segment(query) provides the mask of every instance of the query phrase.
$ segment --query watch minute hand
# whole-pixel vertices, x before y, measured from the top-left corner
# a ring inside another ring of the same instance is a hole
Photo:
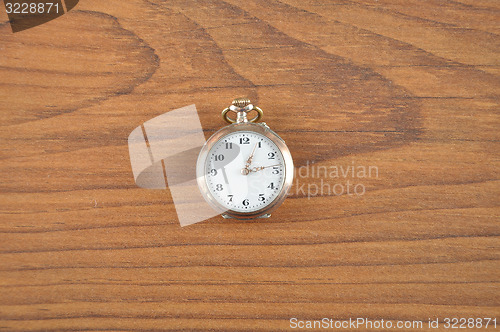
[[[272,167],[281,166],[281,164],[275,164],[277,165],[261,166],[257,167],[253,167],[250,171],[252,172],[256,172],[262,170],[266,168]]]

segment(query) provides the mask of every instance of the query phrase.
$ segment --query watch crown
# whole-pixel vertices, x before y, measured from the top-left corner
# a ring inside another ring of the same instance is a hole
[[[242,98],[237,98],[232,101],[232,105],[237,106],[235,107],[243,108],[251,104],[251,102],[249,98],[244,97]]]

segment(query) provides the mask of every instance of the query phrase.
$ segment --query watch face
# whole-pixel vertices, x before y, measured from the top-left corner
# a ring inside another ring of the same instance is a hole
[[[285,168],[283,155],[274,142],[267,137],[258,133],[249,131],[237,131],[224,136],[215,143],[208,153],[205,165],[206,170],[205,175],[206,183],[209,191],[216,201],[227,210],[245,213],[250,213],[264,208],[275,200],[282,190],[285,176]]]

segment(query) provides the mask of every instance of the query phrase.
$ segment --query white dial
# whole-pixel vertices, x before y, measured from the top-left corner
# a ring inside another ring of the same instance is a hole
[[[283,188],[285,167],[283,155],[274,142],[265,136],[255,132],[247,131],[238,131],[221,137],[208,152],[205,168],[205,177],[209,192],[219,204],[230,210],[241,212],[254,212],[267,206],[277,197]]]

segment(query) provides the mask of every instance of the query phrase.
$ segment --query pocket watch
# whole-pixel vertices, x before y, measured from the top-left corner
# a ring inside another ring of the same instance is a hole
[[[225,218],[250,219],[270,216],[270,212],[277,208],[285,199],[293,181],[294,171],[292,156],[283,139],[270,129],[266,123],[255,123],[262,118],[263,112],[259,107],[255,106],[246,98],[238,98],[233,100],[231,105],[222,111],[223,120],[231,124],[215,132],[203,146],[199,154],[196,167],[197,181],[201,193],[207,202]],[[255,117],[249,118],[248,113],[256,112]],[[233,118],[228,114],[236,114]]]

